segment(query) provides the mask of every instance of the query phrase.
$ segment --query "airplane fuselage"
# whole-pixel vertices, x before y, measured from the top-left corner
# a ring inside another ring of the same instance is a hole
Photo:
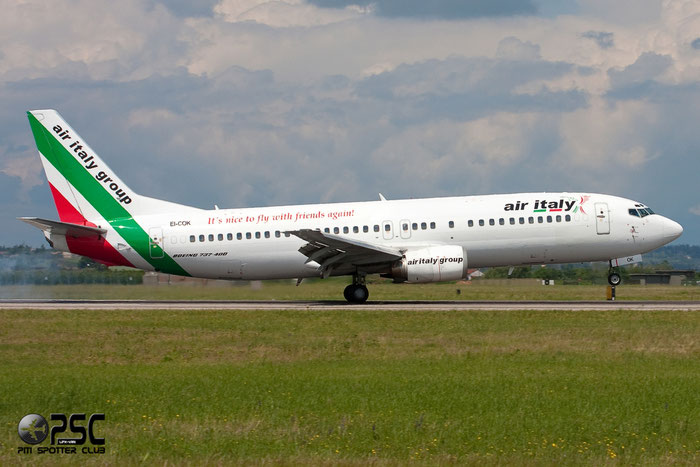
[[[307,242],[286,232],[303,229],[315,230],[403,250],[432,245],[457,245],[463,248],[469,268],[596,261],[644,253],[667,243],[675,231],[669,220],[658,215],[634,216],[628,212],[640,203],[610,195],[571,193],[520,193],[511,194],[289,206],[202,211],[183,215],[177,212],[134,218],[148,230],[151,242],[156,243],[193,276],[244,280],[313,277],[320,275],[314,264],[305,263],[308,258],[297,251]],[[352,269],[338,268],[331,275],[350,274]],[[155,269],[151,265],[143,264],[144,269]],[[547,204],[543,209],[539,206],[543,199]]]

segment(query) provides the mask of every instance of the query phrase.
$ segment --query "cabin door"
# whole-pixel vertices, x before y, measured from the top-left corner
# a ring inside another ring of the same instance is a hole
[[[610,234],[610,224],[608,207],[607,203],[595,203],[596,219],[596,227],[598,235],[606,234]]]

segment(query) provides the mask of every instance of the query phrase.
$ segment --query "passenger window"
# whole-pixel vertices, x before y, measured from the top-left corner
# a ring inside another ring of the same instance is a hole
[[[289,238],[291,235],[290,233],[286,232],[284,232],[285,237]]]
[[[525,223],[525,219],[522,217],[520,217],[519,220],[519,224],[523,224]]]
[[[552,217],[553,216],[549,215],[547,217],[547,223],[551,223],[552,221]]]
[[[223,241],[224,236],[222,236],[224,235],[220,233],[217,237],[219,241]]]
[[[384,229],[387,233],[388,232],[391,230],[391,225],[388,223],[384,225]]]
[[[256,239],[260,239],[261,237],[261,236],[260,232],[255,232],[255,237]]]
[[[204,242],[205,240],[205,236],[203,235],[199,235],[199,240],[200,242]]]
[[[530,224],[534,224],[534,217],[529,217],[528,219],[528,223]]]
[[[232,233],[228,233],[227,236],[227,240],[231,241],[232,239],[233,241],[233,235]]]
[[[409,232],[409,224],[407,223],[403,223],[402,226],[402,230],[407,232],[408,230]]]
[[[339,234],[340,232],[340,231],[339,227],[334,227],[334,230],[333,230],[335,234]]]
[[[424,222],[421,223],[421,228],[422,230],[426,230],[427,228],[427,224]]]
[[[359,233],[359,228],[358,226],[354,226],[353,229],[353,233]]]
[[[505,219],[503,218],[499,218],[499,225],[505,225]]]
[[[450,228],[454,228],[454,221],[449,221],[448,223],[448,227]]]
[[[209,234],[208,236],[208,240],[210,241],[214,241],[214,236],[213,234]]]
[[[489,219],[489,224],[490,226],[494,226],[495,224],[495,220],[493,219]]]
[[[561,222],[562,218],[561,215],[557,215],[556,218],[556,222]]]
[[[509,217],[509,222],[511,225],[515,225],[515,218],[511,217],[510,219]]]
[[[431,222],[430,224],[430,228],[433,229],[437,228],[436,227],[436,223],[435,222]]]
[[[343,233],[345,234],[349,233],[349,228],[346,226],[344,226],[343,229]]]
[[[471,220],[468,220],[468,227],[473,227],[474,223],[473,220],[469,219]]]
[[[480,226],[484,226],[485,224],[483,219],[481,219],[478,221],[479,225]]]
[[[242,237],[242,232],[241,234],[240,232],[236,234],[237,241],[238,240],[242,240],[243,236]]]
[[[326,233],[330,233],[330,228],[326,227],[325,229],[324,227],[324,232]]]
[[[538,223],[543,223],[543,218],[542,216],[538,216],[537,221],[538,219]]]
[[[275,231],[275,236],[276,238],[280,238],[281,234],[281,232],[279,231]]]
[[[571,217],[568,213],[565,217],[565,221],[568,222],[572,221],[571,220]]]
[[[246,239],[252,239],[252,234],[249,232],[247,232],[246,235]]]
[[[265,231],[264,233],[264,237],[269,239],[270,237],[270,233],[269,231]]]
[[[190,242],[195,242],[195,237],[196,236],[192,235],[190,237]]]
[[[373,228],[374,232],[379,232],[380,230],[379,225],[377,225],[375,224]]]
[[[366,225],[364,225],[363,228],[363,233],[368,233],[369,229],[370,228]]]

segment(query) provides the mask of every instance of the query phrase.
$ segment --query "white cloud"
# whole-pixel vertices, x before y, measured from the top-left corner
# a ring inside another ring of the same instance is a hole
[[[536,60],[540,58],[540,49],[539,45],[528,42],[524,42],[515,37],[511,36],[505,38],[499,42],[495,57],[516,60]]]
[[[610,104],[600,98],[593,98],[590,106],[561,116],[560,129],[561,145],[554,156],[559,163],[575,168],[581,173],[587,173],[590,178],[599,177],[601,172],[632,169],[641,170],[652,156],[645,145],[647,134],[658,122],[654,105],[638,101],[627,101]]]
[[[38,186],[44,183],[44,178],[41,166],[37,161],[37,156],[33,153],[27,156],[10,158],[5,160],[0,172],[12,177],[16,177],[20,179],[21,183],[21,190],[20,197],[26,199],[27,192],[33,187]]]
[[[173,66],[178,45],[172,36],[180,26],[177,20],[160,4],[148,9],[142,0],[126,0],[116,3],[103,0],[59,0],[48,2],[37,0],[25,0],[18,2],[4,2],[0,19],[0,51],[3,58],[0,62],[0,76],[10,80],[58,76],[85,79],[141,79]]]
[[[223,0],[214,7],[214,11],[226,22],[233,23],[249,21],[273,27],[306,27],[326,25],[359,17],[370,12],[370,8],[349,7],[342,9],[335,9],[319,8],[308,3],[304,0]]]

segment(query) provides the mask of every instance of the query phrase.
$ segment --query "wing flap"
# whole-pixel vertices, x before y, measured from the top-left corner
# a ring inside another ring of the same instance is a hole
[[[307,257],[306,263],[316,262],[320,265],[319,269],[325,278],[332,269],[342,265],[361,266],[391,263],[402,258],[402,252],[397,249],[373,244],[337,235],[325,233],[317,230],[303,229],[286,232],[308,242],[298,250]]]

